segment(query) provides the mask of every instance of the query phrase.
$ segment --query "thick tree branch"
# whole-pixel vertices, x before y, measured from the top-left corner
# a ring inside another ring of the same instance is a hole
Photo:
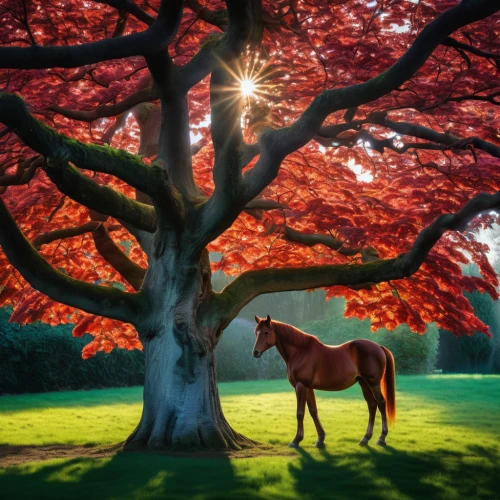
[[[473,198],[460,210],[453,214],[442,214],[432,224],[421,231],[408,253],[402,254],[395,258],[378,260],[363,264],[314,266],[302,268],[265,269],[245,272],[223,289],[221,293],[214,294],[212,306],[217,308],[224,320],[224,326],[228,324],[247,303],[260,294],[285,291],[301,290],[340,285],[352,287],[401,279],[410,276],[416,272],[424,262],[430,251],[447,230],[462,231],[472,219],[482,212],[500,209],[500,191],[494,194],[482,193]]]
[[[130,259],[119,247],[113,240],[109,234],[108,230],[105,225],[101,223],[96,229],[92,231],[92,236],[97,249],[99,253],[124,279],[130,283],[135,290],[139,290],[141,286],[145,274],[145,270]]]
[[[500,10],[500,5],[497,0],[463,0],[460,4],[444,12],[428,25],[424,29],[417,37],[410,48],[392,67],[364,83],[327,91],[320,94],[293,125],[277,130],[269,130],[261,135],[261,156],[256,165],[244,175],[245,193],[246,199],[253,199],[276,177],[282,161],[287,155],[305,145],[316,135],[326,117],[333,112],[358,106],[371,102],[396,89],[415,74],[423,65],[436,47],[444,41],[453,32],[464,26],[484,18]]]
[[[155,100],[159,98],[157,91],[151,87],[148,87],[133,93],[115,104],[111,104],[99,106],[92,110],[88,111],[82,111],[74,110],[54,105],[48,106],[46,110],[55,112],[68,118],[87,122],[91,122],[100,118],[117,116],[129,110],[138,104]]]
[[[401,135],[410,136],[437,143],[446,145],[451,149],[465,149],[469,144],[474,146],[475,148],[480,149],[495,157],[500,158],[500,147],[494,144],[477,137],[461,138],[445,133],[441,133],[427,127],[403,122],[399,122],[388,119],[382,115],[373,115],[370,123],[379,124],[388,128]]]
[[[329,235],[300,232],[289,227],[285,226],[283,229],[283,235],[285,239],[308,246],[312,247],[317,244],[321,244],[346,256],[350,256],[355,255],[361,252],[361,247],[350,247],[346,245],[344,241]]]
[[[215,188],[213,198],[224,198],[224,204],[229,204],[233,198],[238,196],[239,186],[241,179],[241,168],[240,151],[243,145],[243,139],[241,127],[242,97],[235,76],[236,63],[228,67],[221,67],[214,70],[211,76],[210,89],[211,113],[211,134],[214,147],[215,159],[213,173]]]
[[[376,138],[365,130],[361,130],[347,137],[327,137],[323,135],[318,135],[313,139],[324,147],[353,147],[359,144],[360,141],[370,149],[383,153],[385,149],[389,149],[398,153],[402,154],[411,149],[444,150],[466,150],[472,145],[477,149],[481,149],[495,157],[500,157],[500,147],[494,144],[476,137],[460,138],[445,133],[441,133],[429,128],[404,122],[398,122],[386,119],[370,120],[370,117],[365,123],[375,123],[388,128],[401,135],[414,137],[426,140],[432,142],[409,142],[395,141],[394,137],[390,138],[380,139]],[[321,128],[319,133],[323,133]]]
[[[200,196],[200,192],[194,180],[192,167],[189,120],[189,113],[187,92],[179,83],[177,77],[178,69],[174,64],[167,50],[163,50],[146,58],[147,63],[155,86],[158,90],[161,105],[160,112],[160,128],[158,140],[158,158],[162,163],[168,175],[169,181],[177,191],[190,200],[194,200]]]
[[[48,159],[45,169],[46,173],[62,193],[81,204],[91,209],[118,219],[122,219],[138,228],[151,232],[156,231],[156,213],[153,207],[131,199],[109,187],[99,185],[72,166],[63,161],[52,160]]]
[[[82,235],[96,230],[101,223],[97,221],[93,221],[77,226],[60,229],[42,233],[35,237],[30,243],[37,249],[44,245],[60,239],[64,239]]]
[[[245,212],[253,217],[257,220],[262,220],[264,210],[265,211],[277,209],[282,210],[291,208],[285,204],[268,199],[259,198],[248,202],[244,209]]]
[[[484,58],[491,59],[493,60],[497,69],[500,69],[500,54],[496,54],[478,49],[472,46],[458,41],[451,37],[447,37],[441,44],[447,46],[452,47],[461,51],[466,51]]]
[[[217,40],[211,39],[206,42],[192,60],[179,69],[179,80],[186,91],[201,81],[222,63],[229,62],[239,55],[246,44],[260,40],[263,28],[262,21],[262,0],[226,0],[228,21],[228,28],[226,33]]]
[[[245,209],[248,210],[264,210],[283,209],[287,209],[291,208],[287,205],[273,200],[260,198],[256,198],[258,199],[253,200],[246,204]]]
[[[0,245],[11,263],[16,268],[32,287],[54,300],[90,313],[115,319],[135,324],[140,320],[142,310],[145,306],[144,299],[141,293],[130,294],[111,287],[99,286],[79,281],[52,267],[35,249],[25,237],[10,214],[2,200],[0,198]]]
[[[147,193],[150,187],[155,185],[156,180],[152,179],[151,170],[142,161],[139,157],[120,150],[116,150],[109,147],[83,143],[66,137],[36,119],[29,113],[23,100],[16,95],[0,93],[0,121],[12,129],[23,142],[35,151],[46,157],[64,158],[80,168],[114,175],[134,187]]]
[[[0,47],[0,68],[25,69],[42,69],[60,67],[70,68],[77,67],[113,59],[152,54],[166,48],[174,38],[182,16],[184,0],[163,0],[156,20],[149,28],[142,32],[116,38],[111,38],[95,42],[72,46],[62,46],[42,47],[36,46],[26,47]]]
[[[171,185],[183,195],[189,199],[194,200],[199,199],[201,194],[194,180],[192,162],[189,121],[189,112],[187,94],[172,94],[162,100],[161,113],[161,125],[158,146],[158,159],[163,160]]]
[[[156,209],[161,226],[165,226],[177,229],[181,229],[184,223],[185,211],[184,199],[170,178],[169,173],[161,161],[158,161],[151,165],[155,172],[155,176],[158,180],[155,190],[150,193],[151,198]]]
[[[237,67],[240,62],[235,60],[230,64],[219,67],[212,72],[210,84],[211,132],[215,156],[213,171],[213,176],[215,187],[213,194],[200,210],[201,227],[199,231],[200,249],[205,247],[207,243],[213,239],[216,234],[221,232],[221,227],[227,228],[232,221],[233,213],[239,212],[245,207],[246,203],[241,204],[241,188],[242,152],[244,145],[241,126],[242,98],[236,78]]]

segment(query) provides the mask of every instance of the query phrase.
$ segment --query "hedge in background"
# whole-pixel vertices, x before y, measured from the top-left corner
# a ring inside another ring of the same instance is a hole
[[[433,324],[428,325],[426,333],[422,335],[413,333],[407,325],[402,325],[391,332],[383,328],[374,333],[370,331],[370,320],[361,321],[355,318],[346,319],[341,315],[321,321],[314,321],[307,323],[300,328],[304,331],[316,335],[323,343],[333,345],[341,344],[347,341],[362,338],[369,339],[386,347],[392,352],[395,358],[397,372],[401,374],[423,374],[432,372],[435,368],[439,344],[439,335],[437,327]]]
[[[54,328],[42,323],[38,323],[21,327],[8,321],[10,313],[4,309],[0,309],[0,394],[8,394],[62,390],[128,386],[142,384],[144,377],[143,353],[137,350],[129,351],[117,349],[109,354],[99,353],[87,360],[83,360],[81,356],[82,348],[91,340],[90,336],[75,338],[71,336],[72,326],[67,325]]]

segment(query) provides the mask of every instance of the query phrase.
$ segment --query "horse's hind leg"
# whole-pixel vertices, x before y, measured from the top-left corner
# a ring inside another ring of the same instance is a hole
[[[305,411],[305,407],[308,395],[308,388],[303,385],[302,383],[298,382],[295,387],[296,391],[297,403],[297,433],[294,439],[289,445],[289,447],[296,448],[298,447],[304,436],[304,432],[303,423]]]
[[[325,447],[324,442],[326,434],[319,419],[316,401],[314,392],[313,388],[308,390],[307,403],[309,412],[314,422],[318,435],[318,439],[316,443],[316,447],[321,448]]]
[[[382,419],[382,432],[377,442],[377,445],[382,446],[386,446],[385,440],[388,433],[388,428],[386,412],[386,402],[384,397],[381,391],[380,385],[370,387],[375,397]]]
[[[369,418],[367,430],[365,435],[359,443],[359,444],[363,446],[368,444],[369,440],[372,438],[377,406],[377,402],[373,393],[369,385],[363,379],[359,379],[359,383],[361,387],[363,394],[368,406],[369,414]]]

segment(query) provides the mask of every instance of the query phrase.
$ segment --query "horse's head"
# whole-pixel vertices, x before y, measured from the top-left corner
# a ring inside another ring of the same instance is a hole
[[[264,352],[275,345],[277,339],[275,331],[274,332],[272,321],[269,315],[267,315],[267,318],[260,318],[256,315],[255,318],[257,325],[255,329],[256,341],[253,349],[253,353],[254,357],[259,358],[262,354]]]

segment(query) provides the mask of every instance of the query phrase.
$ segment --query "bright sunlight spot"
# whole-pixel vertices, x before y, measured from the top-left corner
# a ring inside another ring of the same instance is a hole
[[[355,160],[351,158],[351,159],[348,160],[348,167],[355,173],[356,177],[359,182],[371,182],[373,179],[373,175],[369,172],[363,171],[361,165],[356,164]]]
[[[255,82],[251,79],[243,79],[240,84],[241,86],[241,92],[244,97],[250,97],[254,96],[256,90],[256,86]]]

